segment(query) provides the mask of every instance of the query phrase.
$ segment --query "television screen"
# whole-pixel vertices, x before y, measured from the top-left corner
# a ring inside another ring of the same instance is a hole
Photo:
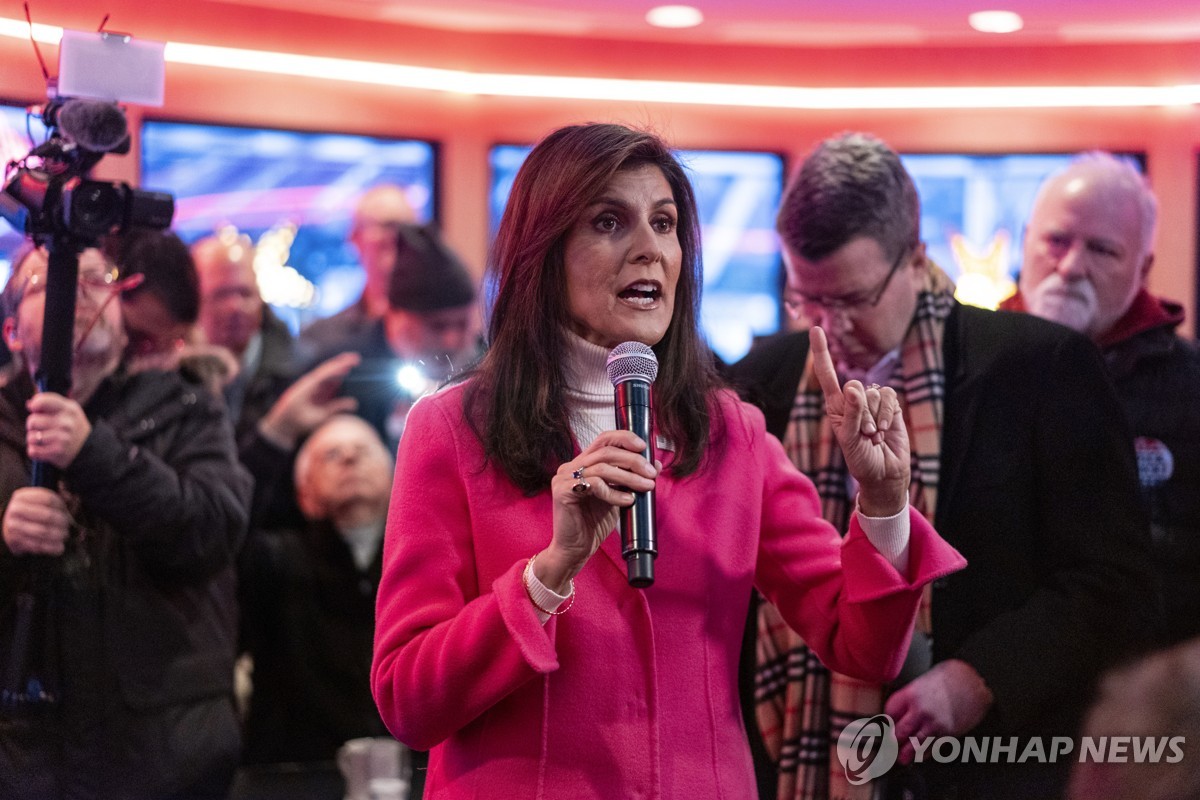
[[[780,324],[780,288],[782,281],[782,268],[773,220],[781,197],[785,167],[781,156],[773,153],[682,150],[675,152],[694,185],[702,229],[704,280],[701,312],[703,329],[711,347],[726,363],[738,360],[749,350],[754,337],[777,332]],[[517,171],[531,148],[526,146],[501,145],[493,147],[490,154],[491,179],[489,203],[491,234],[495,234]]]
[[[957,296],[962,302],[991,307],[1013,291],[1019,266],[1025,221],[1031,211],[1038,187],[1047,176],[1066,166],[1076,154],[910,154],[900,156],[916,185],[922,202],[921,233],[929,254],[958,284]],[[1139,157],[1124,155],[1140,171],[1144,171]]]
[[[336,313],[358,298],[364,279],[353,250],[346,241],[352,208],[359,193],[378,183],[401,184],[422,223],[435,217],[436,148],[432,143],[416,140],[383,139],[357,135],[233,127],[147,120],[141,129],[142,188],[170,192],[177,200],[173,228],[188,243],[230,224],[259,245],[258,270],[265,297],[294,330],[314,318]]]
[[[46,130],[40,119],[27,115],[26,108],[0,104],[0,162],[6,165],[24,157],[36,143],[41,143],[46,138]],[[13,256],[25,241],[24,231],[15,230],[7,221],[0,219],[0,285],[6,282],[11,270]]]

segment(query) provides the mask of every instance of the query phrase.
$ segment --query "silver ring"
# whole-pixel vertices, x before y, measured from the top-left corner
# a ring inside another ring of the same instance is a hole
[[[584,467],[580,467],[572,471],[572,476],[575,480],[579,481],[583,479]]]
[[[871,383],[867,388],[868,390],[872,389],[876,390],[880,390],[881,386],[877,383]]]
[[[571,489],[573,493],[581,495],[589,492],[591,487],[587,481],[583,480],[577,480],[577,482],[572,485]]]

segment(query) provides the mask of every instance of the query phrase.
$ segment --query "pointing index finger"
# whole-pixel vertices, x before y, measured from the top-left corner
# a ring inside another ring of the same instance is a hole
[[[813,356],[813,370],[825,397],[827,403],[836,400],[842,400],[842,392],[828,346],[826,336],[822,328],[814,325],[810,330],[810,345]]]

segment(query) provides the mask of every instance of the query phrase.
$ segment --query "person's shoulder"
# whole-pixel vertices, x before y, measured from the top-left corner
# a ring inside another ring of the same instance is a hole
[[[764,368],[777,368],[782,360],[790,359],[802,352],[806,352],[808,345],[808,331],[787,331],[756,340],[747,354],[726,369],[726,375],[733,377],[755,374]]]
[[[1177,357],[1191,365],[1193,369],[1200,369],[1200,342],[1194,339],[1190,339],[1173,332],[1170,333],[1172,350]]]
[[[469,427],[465,407],[465,394],[469,380],[449,384],[419,398],[413,405],[408,416],[405,428],[406,433],[413,426],[424,427],[435,423],[446,426],[454,430],[464,430]]]
[[[1011,346],[1017,343],[1032,342],[1042,342],[1051,343],[1074,339],[1087,340],[1084,336],[1061,324],[1047,320],[1026,312],[1005,310],[991,310],[963,304],[959,304],[955,309],[962,326],[968,328],[976,328],[1000,339],[1001,343]]]
[[[226,414],[223,399],[215,395],[201,384],[187,378],[178,370],[147,369],[131,373],[127,373],[119,377],[122,410],[125,416],[146,418],[169,411],[184,413],[202,413],[220,416]]]
[[[1086,336],[1063,325],[1023,312],[984,309],[961,304],[956,307],[951,331],[946,334],[953,337],[964,359],[977,364],[984,361],[1035,364],[1066,357],[1081,358],[1099,363],[1099,350]]]
[[[301,329],[296,343],[304,354],[316,356],[338,351],[362,336],[375,320],[367,316],[358,305],[354,304],[330,316],[312,321]]]
[[[764,414],[757,406],[742,400],[732,388],[722,388],[713,393],[713,401],[719,413],[724,430],[735,438],[748,442],[761,438],[766,433],[766,424]]]

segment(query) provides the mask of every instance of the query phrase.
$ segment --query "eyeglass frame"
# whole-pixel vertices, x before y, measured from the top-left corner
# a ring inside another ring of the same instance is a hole
[[[820,308],[825,311],[852,312],[862,309],[877,307],[891,282],[901,267],[916,251],[918,245],[909,245],[902,249],[880,284],[864,297],[858,299],[832,298],[811,297],[794,288],[785,289],[783,301],[784,305],[792,316],[798,318],[804,306]],[[789,299],[787,296],[790,291],[800,299]]]
[[[15,260],[14,270],[0,295],[0,317],[15,317],[21,304],[31,294],[30,289],[35,289],[34,294],[44,291],[48,267],[26,266],[28,260],[36,255],[37,249],[31,249],[29,253]],[[118,269],[106,260],[106,267],[103,274],[103,284],[90,280],[91,274],[84,272],[79,273],[77,285],[77,296],[86,293],[92,294],[97,297],[114,292],[123,290],[128,287],[129,279],[120,277]]]

